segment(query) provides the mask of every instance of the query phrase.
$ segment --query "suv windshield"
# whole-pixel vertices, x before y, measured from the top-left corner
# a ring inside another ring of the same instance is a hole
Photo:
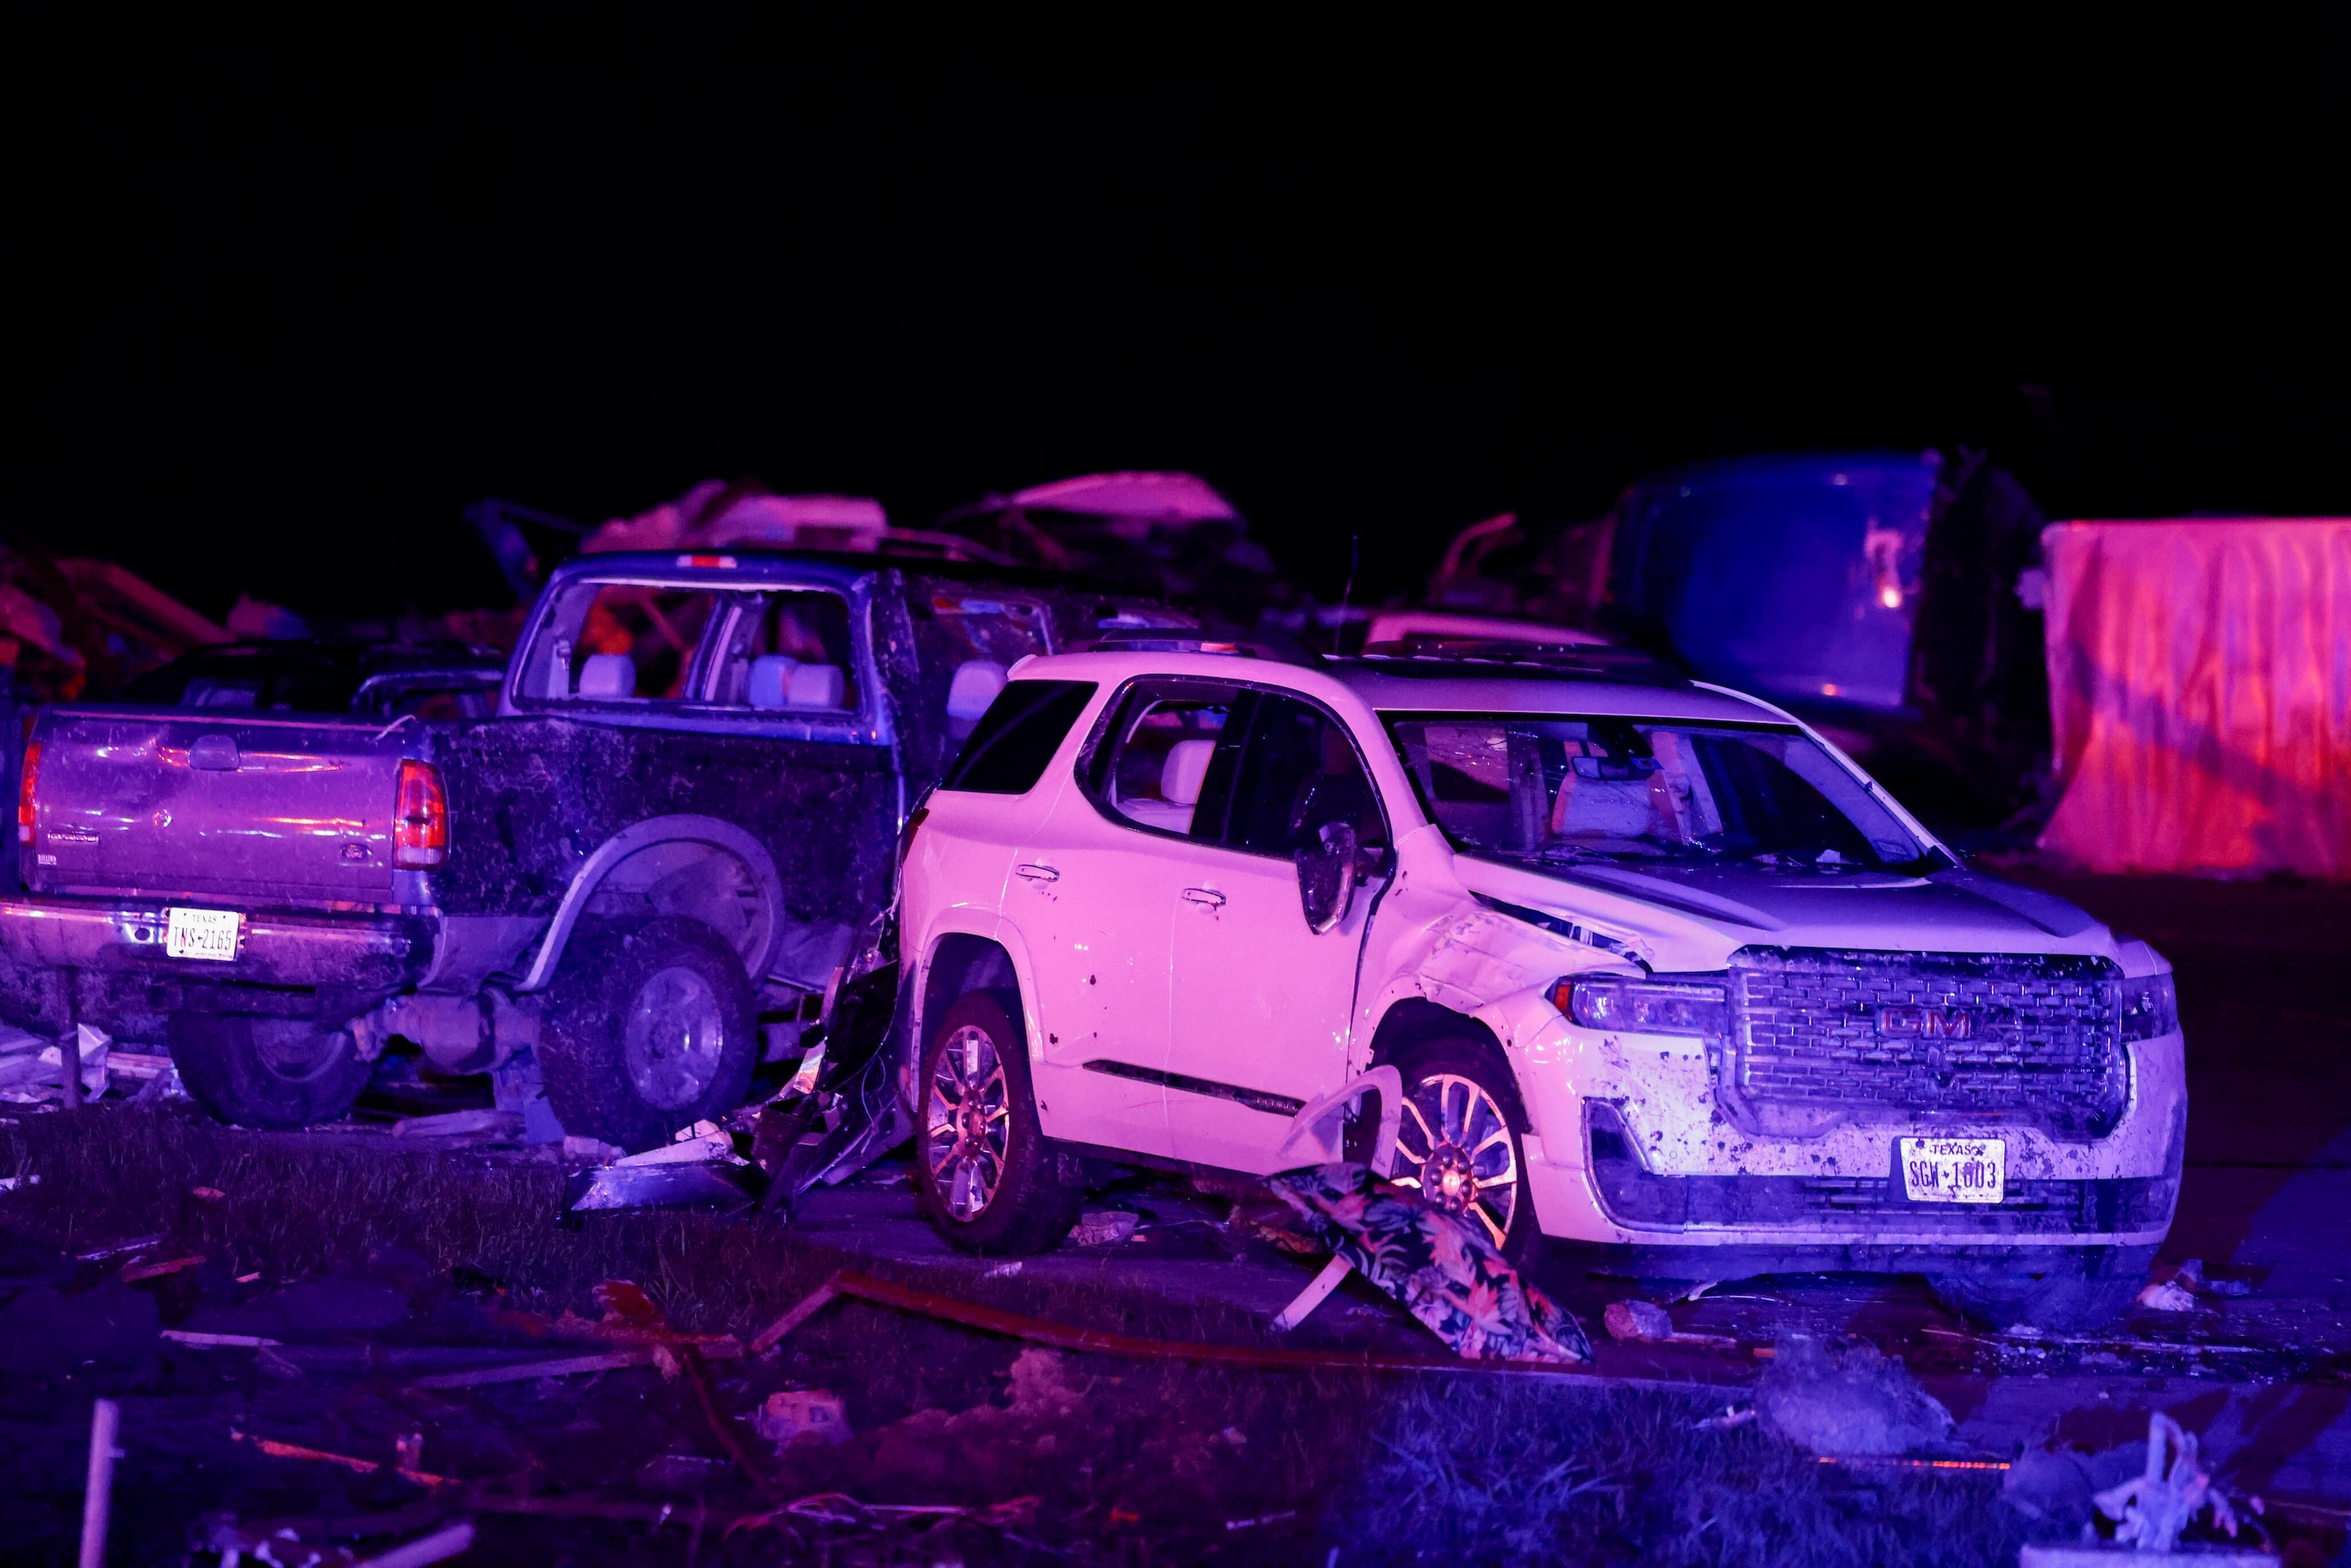
[[[1554,866],[1591,862],[1741,863],[1772,871],[1918,870],[1933,856],[1869,790],[1806,736],[1792,728],[1701,725],[1609,717],[1574,718],[1546,715],[1384,715],[1394,742],[1430,814],[1458,851]]]

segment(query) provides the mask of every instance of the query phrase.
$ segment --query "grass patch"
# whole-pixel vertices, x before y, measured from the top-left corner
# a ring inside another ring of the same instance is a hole
[[[1997,1479],[1893,1471],[1858,1474],[1820,1462],[1750,1425],[1732,1429],[1693,1429],[1720,1406],[1677,1396],[1495,1384],[1468,1397],[1422,1384],[1390,1398],[1369,1437],[1359,1475],[1335,1488],[1330,1533],[1351,1563],[1628,1563],[1664,1565],[1788,1564],[1823,1568],[2011,1563],[2022,1538],[2017,1518],[1997,1503]]]
[[[845,1397],[857,1437],[840,1448],[795,1448],[777,1460],[792,1495],[840,1489],[869,1502],[986,1504],[1037,1497],[1034,1538],[993,1532],[863,1540],[843,1561],[1020,1561],[1051,1548],[1092,1562],[1319,1562],[1336,1545],[1343,1563],[1997,1563],[2014,1561],[2016,1521],[1997,1504],[1997,1477],[1858,1476],[1820,1464],[1753,1429],[1694,1431],[1706,1400],[1502,1380],[1253,1373],[1069,1355],[1054,1364],[1068,1397],[1015,1402],[1008,1375],[1021,1346],[956,1327],[850,1301],[828,1308],[766,1361],[721,1366],[720,1394],[739,1417],[778,1387],[827,1387]],[[661,1212],[597,1216],[575,1229],[558,1224],[562,1174],[550,1164],[239,1134],[179,1109],[104,1108],[0,1124],[0,1169],[43,1178],[0,1199],[0,1226],[77,1250],[152,1231],[269,1284],[352,1268],[385,1246],[413,1250],[444,1275],[462,1266],[507,1282],[507,1305],[592,1313],[596,1282],[636,1279],[684,1329],[751,1333],[847,1260],[839,1251],[742,1218]],[[664,1452],[717,1452],[692,1402],[646,1372],[562,1385],[509,1385],[428,1406],[381,1379],[222,1385],[220,1415],[180,1414],[191,1432],[240,1422],[316,1446],[356,1452],[422,1421],[427,1456],[482,1453],[480,1475],[508,1475],[527,1454],[536,1487],[629,1496],[640,1464]],[[1214,1304],[1176,1303],[1118,1287],[979,1276],[979,1268],[859,1266],[1033,1315],[1145,1335],[1242,1343],[1280,1342],[1259,1318]],[[538,1534],[486,1524],[498,1561],[774,1563],[783,1538],[763,1531],[722,1542],[606,1523]],[[151,1477],[141,1496],[156,1518],[262,1509],[255,1487],[196,1447],[183,1469]],[[19,1494],[69,1520],[72,1479],[18,1479]],[[54,1446],[71,1458],[87,1394],[56,1403]],[[850,1545],[804,1533],[783,1559]]]

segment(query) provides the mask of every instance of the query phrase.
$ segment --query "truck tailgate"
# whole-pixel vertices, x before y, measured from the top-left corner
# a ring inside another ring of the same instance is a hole
[[[35,818],[26,868],[31,886],[49,893],[184,894],[259,903],[381,904],[392,895],[392,831],[400,763],[419,753],[423,727],[308,718],[224,717],[174,709],[57,709],[48,711],[35,732],[40,749],[34,788]]]

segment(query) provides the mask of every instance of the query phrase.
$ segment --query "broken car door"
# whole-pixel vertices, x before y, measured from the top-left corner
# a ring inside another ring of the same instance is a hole
[[[1336,925],[1318,935],[1303,911],[1295,852],[1336,822],[1352,827],[1361,847],[1359,863],[1374,862],[1389,841],[1385,821],[1365,769],[1345,728],[1323,710],[1293,695],[1249,690],[1241,695],[1228,739],[1219,746],[1200,807],[1222,818],[1189,858],[1173,941],[1168,1116],[1177,1158],[1267,1174],[1293,1113],[1343,1079],[1358,958],[1375,888],[1358,888]]]
[[[1016,861],[1003,911],[1026,939],[1037,983],[1036,1009],[1046,1034],[1036,1084],[1041,1124],[1053,1136],[1162,1155],[1170,1153],[1164,1084],[1168,1047],[1169,939],[1201,850],[1192,831],[1207,765],[1229,716],[1232,687],[1195,681],[1138,681],[1113,699],[1102,729],[1080,761],[1079,789],[1064,789],[1035,840]]]

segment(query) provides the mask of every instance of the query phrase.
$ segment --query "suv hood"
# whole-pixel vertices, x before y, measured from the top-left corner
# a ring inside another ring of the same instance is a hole
[[[1541,870],[1462,856],[1455,862],[1465,884],[1477,893],[1614,926],[1645,939],[1659,969],[1698,970],[1722,967],[1735,950],[1747,946],[1956,952],[2091,952],[2112,955],[2115,940],[2094,918],[2062,899],[1970,871],[1952,869],[1921,877],[1865,871],[1780,871],[1743,865],[1581,865]]]

